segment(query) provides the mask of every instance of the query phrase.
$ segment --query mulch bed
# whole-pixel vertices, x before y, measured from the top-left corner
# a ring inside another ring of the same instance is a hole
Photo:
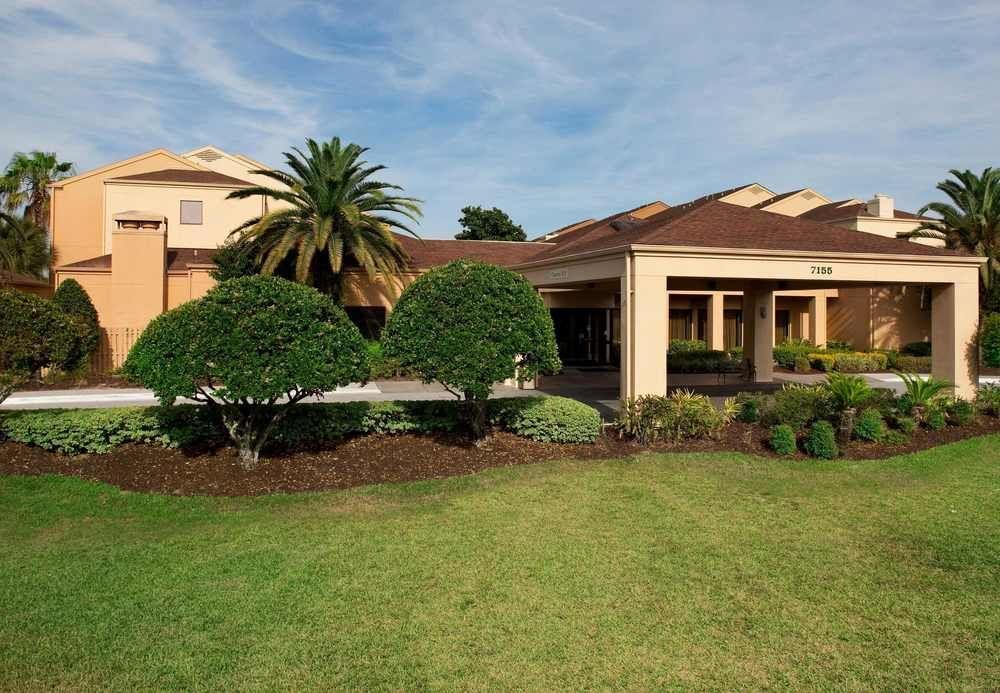
[[[266,456],[256,470],[247,473],[239,467],[233,449],[187,451],[125,444],[108,454],[64,455],[13,442],[0,443],[0,475],[62,474],[108,483],[126,490],[178,495],[236,496],[346,488],[363,485],[440,478],[473,473],[486,469],[562,459],[603,459],[624,457],[645,452],[707,452],[732,451],[774,457],[766,444],[767,430],[734,422],[720,440],[702,440],[644,446],[605,435],[592,445],[565,445],[538,443],[500,431],[478,448],[459,436],[368,436],[352,438],[321,450],[288,452]],[[1000,419],[982,418],[972,425],[934,431],[918,430],[906,444],[897,446],[856,442],[845,448],[845,459],[878,459],[976,436],[1000,432]]]

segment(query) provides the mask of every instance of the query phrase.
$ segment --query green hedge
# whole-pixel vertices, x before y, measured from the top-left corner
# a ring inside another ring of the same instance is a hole
[[[210,416],[207,408],[194,405],[177,405],[171,407],[25,410],[4,412],[0,419],[0,435],[14,441],[68,454],[104,453],[127,442],[169,447],[225,443],[227,436]],[[451,432],[462,428],[457,402],[451,400],[429,401],[347,402],[302,404],[291,409],[272,437],[273,447],[299,448],[326,444],[350,435]],[[593,442],[601,433],[601,416],[591,407],[571,399],[556,397],[490,399],[488,407],[490,423],[523,437],[539,441],[567,443]]]
[[[781,367],[790,369],[794,368],[796,358],[800,356],[808,357],[809,354],[816,351],[816,347],[806,340],[788,340],[774,347],[773,352],[774,361]]]
[[[993,368],[1000,367],[1000,314],[992,313],[984,316],[981,323],[981,347],[983,362],[985,366]]]
[[[704,352],[708,350],[707,344],[704,340],[692,339],[670,339],[668,347],[668,353],[672,355],[680,353],[695,352]]]
[[[673,373],[735,373],[740,372],[741,366],[738,360],[729,356],[726,352],[711,350],[700,350],[698,351],[682,351],[670,353],[668,357],[668,370]]]
[[[877,352],[836,352],[834,356],[834,370],[846,373],[859,373],[886,370],[888,363],[888,358],[886,354]]]

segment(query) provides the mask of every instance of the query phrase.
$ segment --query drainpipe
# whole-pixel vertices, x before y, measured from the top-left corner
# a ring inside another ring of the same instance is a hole
[[[628,379],[620,385],[620,398],[624,399],[632,395],[633,389],[633,337],[631,329],[632,325],[632,307],[631,254],[631,248],[627,246],[625,257],[625,294],[622,298],[623,304],[624,327],[622,336],[626,341],[627,347],[622,355],[624,362],[623,373],[627,373]]]

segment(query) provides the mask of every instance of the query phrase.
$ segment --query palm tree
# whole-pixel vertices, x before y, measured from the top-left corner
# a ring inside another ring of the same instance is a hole
[[[74,168],[72,162],[60,162],[55,153],[35,150],[27,154],[19,151],[13,155],[0,181],[0,193],[3,197],[4,209],[12,214],[23,208],[25,216],[30,218],[36,226],[47,227],[50,201],[49,185],[74,174]]]
[[[341,274],[346,262],[356,262],[373,278],[380,274],[389,276],[399,274],[406,261],[406,255],[393,232],[394,228],[417,237],[405,220],[417,221],[421,213],[419,199],[391,194],[400,186],[370,179],[385,166],[369,165],[361,157],[368,149],[351,143],[343,147],[338,137],[321,144],[311,139],[306,140],[308,155],[297,148],[284,154],[289,171],[257,170],[252,172],[273,179],[279,186],[254,186],[233,192],[228,197],[239,199],[260,195],[279,203],[274,209],[244,223],[232,232],[255,247],[264,275],[287,270],[299,283],[309,283],[339,298]]]
[[[909,238],[932,238],[944,241],[948,248],[961,249],[989,259],[981,268],[981,282],[980,303],[984,302],[997,279],[997,274],[1000,269],[1000,169],[986,168],[980,177],[968,170],[963,172],[953,169],[949,173],[957,180],[944,180],[935,187],[951,199],[952,203],[932,202],[921,208],[918,213],[934,212],[941,219],[922,223],[916,230],[903,235]]]
[[[52,259],[46,230],[28,218],[20,218],[0,211],[0,284],[4,283],[17,273],[39,279],[44,279],[46,270],[50,266]]]

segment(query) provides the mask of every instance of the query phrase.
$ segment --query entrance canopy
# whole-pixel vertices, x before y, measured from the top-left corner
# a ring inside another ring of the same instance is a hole
[[[616,286],[621,296],[621,397],[667,393],[668,291],[743,292],[744,354],[754,362],[759,381],[771,380],[775,292],[805,291],[854,286],[927,285],[932,289],[933,374],[954,384],[956,393],[970,398],[974,393],[971,345],[978,318],[978,275],[983,259],[948,250],[713,201],[671,208],[642,220],[623,215],[591,223],[566,233],[530,260],[512,267],[538,288],[587,289]],[[813,320],[826,319],[823,311],[815,310]],[[711,312],[721,315],[721,304]]]

